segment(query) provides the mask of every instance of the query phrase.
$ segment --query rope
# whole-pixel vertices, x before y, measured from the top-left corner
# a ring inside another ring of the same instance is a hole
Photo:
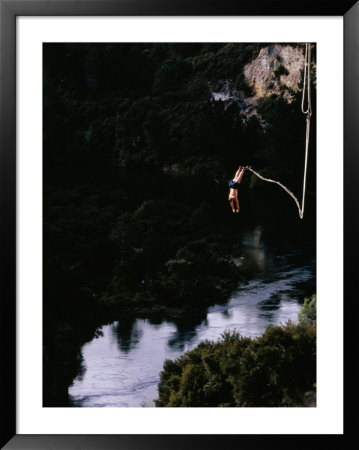
[[[297,206],[299,213],[300,218],[302,219],[303,217],[303,211],[301,207],[300,206],[299,202],[293,193],[285,186],[281,183],[277,181],[267,178],[264,177],[250,167],[248,167],[248,171],[249,170],[255,175],[262,180],[267,182],[274,183],[278,185],[286,191],[294,200]]]
[[[312,113],[311,102],[310,88],[311,82],[311,46],[307,42],[306,46],[305,61],[305,66],[304,79],[303,93],[302,102],[302,110],[303,114],[307,114],[306,121],[306,129],[305,152],[304,172],[303,183],[302,206],[301,208],[302,218],[304,214],[305,196],[306,188],[307,166],[309,145],[310,127],[310,121]],[[308,87],[307,91],[308,93],[308,97],[307,101],[308,105],[306,112],[303,108],[305,92],[305,83],[306,77],[308,82]]]
[[[304,167],[303,188],[302,201],[301,214],[300,214],[303,219],[304,211],[305,200],[306,186],[307,169],[308,155],[309,144],[310,128],[310,116],[307,116],[306,123],[306,136],[305,157]]]
[[[301,107],[303,114],[307,114],[311,115],[312,110],[311,109],[311,99],[310,84],[311,66],[310,61],[311,63],[311,49],[310,45],[306,42],[305,55],[305,62],[303,78],[303,87],[302,100]],[[304,110],[304,104],[306,85],[308,79],[307,99],[308,107],[307,105],[307,110]]]
[[[310,73],[311,71],[311,47],[307,42],[305,52],[305,63],[304,74],[303,89],[302,104],[301,106],[303,114],[307,114],[306,121],[305,155],[304,168],[303,187],[302,200],[302,204],[300,205],[298,200],[292,192],[285,186],[281,183],[277,181],[270,179],[264,177],[255,171],[251,167],[247,168],[256,176],[264,181],[274,183],[278,185],[286,191],[294,200],[297,206],[300,218],[303,219],[304,213],[305,200],[306,186],[307,170],[308,154],[309,147],[310,127],[310,121],[312,112],[311,105],[310,85],[311,81]],[[304,110],[304,103],[306,83],[307,85],[307,110]]]

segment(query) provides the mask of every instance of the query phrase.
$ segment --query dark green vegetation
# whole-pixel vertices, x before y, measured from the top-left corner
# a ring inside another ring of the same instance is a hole
[[[316,356],[315,295],[314,300],[308,309],[309,300],[307,298],[298,316],[298,325],[289,323],[285,326],[268,327],[263,335],[255,339],[241,337],[239,333],[229,332],[223,334],[222,339],[216,342],[204,341],[193,350],[186,353],[176,361],[166,360],[159,384],[159,398],[156,402],[156,406],[175,407],[197,407],[201,406],[214,407],[284,407],[315,406]]]
[[[281,96],[268,98],[258,108],[267,125],[263,127],[255,116],[248,119],[235,102],[228,106],[212,100],[210,86],[217,86],[220,80],[226,80],[244,96],[253,95],[243,76],[242,66],[258,54],[262,44],[44,44],[44,210],[44,405],[49,406],[67,405],[67,387],[80,368],[80,346],[92,337],[97,326],[114,319],[125,310],[141,314],[155,311],[165,315],[168,311],[201,310],[211,303],[224,301],[237,283],[251,275],[232,264],[232,257],[242,254],[238,239],[245,226],[264,224],[268,237],[283,243],[287,239],[315,238],[315,147],[311,146],[306,219],[300,223],[294,202],[286,194],[245,175],[240,193],[241,213],[234,217],[227,203],[227,184],[239,164],[249,164],[267,176],[280,180],[298,195],[301,191],[305,124],[300,111],[299,94],[290,105]]]
[[[312,325],[316,320],[316,295],[313,295],[311,299],[307,298],[305,298],[304,303],[298,315],[298,323],[299,325],[308,326]]]

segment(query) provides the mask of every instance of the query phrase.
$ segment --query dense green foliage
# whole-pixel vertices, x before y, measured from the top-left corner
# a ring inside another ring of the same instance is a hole
[[[226,332],[218,342],[205,341],[199,344],[194,350],[187,352],[176,361],[166,360],[161,374],[159,386],[159,397],[155,405],[170,407],[194,407],[198,406],[217,407],[233,406],[246,407],[272,407],[315,406],[316,360],[316,329],[315,320],[309,325],[289,323],[285,326],[268,327],[263,335],[254,339],[245,338],[236,332]],[[308,315],[308,306],[307,301],[299,314],[300,319]],[[312,303],[310,317],[316,306]]]
[[[298,322],[300,325],[307,326],[313,325],[316,321],[316,295],[314,294],[311,299],[307,298],[304,299],[304,303],[298,315]]]
[[[247,275],[233,265],[232,258],[242,254],[237,238],[246,226],[265,222],[268,235],[280,236],[281,241],[302,236],[313,238],[315,218],[315,148],[311,154],[308,188],[308,216],[299,224],[294,203],[275,188],[264,185],[246,176],[242,183],[240,216],[234,218],[227,203],[227,183],[239,164],[251,164],[265,175],[280,179],[298,193],[301,188],[304,126],[298,94],[290,105],[280,96],[262,100],[259,110],[266,127],[254,116],[248,119],[235,103],[228,107],[212,99],[211,90],[223,79],[245,96],[253,95],[243,76],[243,65],[257,55],[263,44],[149,44],[44,44],[44,210],[44,401],[46,405],[66,404],[67,386],[80,368],[79,346],[94,335],[95,328],[123,311],[167,311],[171,309],[202,309],[208,304],[224,301],[237,282]]]

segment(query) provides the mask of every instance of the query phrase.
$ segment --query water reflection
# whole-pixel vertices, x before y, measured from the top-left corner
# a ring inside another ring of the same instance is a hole
[[[112,334],[114,338],[117,343],[119,350],[124,353],[128,353],[135,348],[139,344],[141,339],[143,335],[143,330],[139,329],[137,322],[135,318],[127,317],[126,319],[122,319],[114,323],[110,326]]]
[[[228,320],[229,319],[233,316],[233,315],[232,311],[228,310],[225,310],[224,312],[223,310],[221,314],[223,318]]]
[[[266,255],[264,247],[262,240],[263,228],[262,226],[256,226],[253,231],[249,231],[243,234],[242,243],[244,248],[244,252],[242,260],[242,265],[245,265],[246,270],[253,273],[255,272],[262,271],[266,268]]]
[[[263,301],[259,302],[259,307],[263,312],[263,310],[272,311],[278,309],[280,306],[281,301],[285,300],[283,293],[277,292],[279,293],[275,293],[271,294],[269,298]]]
[[[82,352],[85,370],[75,380],[69,390],[72,406],[91,407],[122,407],[148,405],[157,395],[157,386],[163,365],[165,359],[175,359],[205,340],[217,340],[224,331],[230,329],[239,331],[243,336],[254,337],[263,333],[268,325],[284,324],[289,320],[295,321],[303,298],[315,292],[315,260],[296,251],[290,252],[284,257],[278,258],[260,243],[260,232],[250,238],[258,247],[253,250],[249,249],[250,259],[254,260],[257,268],[262,267],[254,280],[240,286],[226,304],[212,306],[205,313],[184,317],[172,317],[165,320],[159,316],[143,319],[128,317],[102,327],[98,338],[84,345]]]
[[[203,312],[202,314],[197,314],[193,316],[185,316],[177,318],[172,322],[176,325],[176,329],[168,341],[168,346],[173,349],[183,352],[186,347],[195,339],[198,333],[198,329],[208,326],[207,313]]]

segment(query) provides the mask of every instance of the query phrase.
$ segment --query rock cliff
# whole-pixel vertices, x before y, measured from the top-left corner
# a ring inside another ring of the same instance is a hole
[[[301,87],[302,75],[304,67],[304,45],[292,44],[271,44],[263,46],[256,57],[242,67],[243,79],[252,91],[252,96],[242,90],[235,89],[231,80],[220,80],[214,85],[210,85],[212,100],[216,102],[220,101],[225,103],[225,109],[235,102],[238,106],[239,110],[244,114],[245,120],[253,115],[257,115],[263,125],[265,124],[258,113],[257,108],[260,100],[273,95],[282,96],[288,103],[292,102],[294,95]]]

